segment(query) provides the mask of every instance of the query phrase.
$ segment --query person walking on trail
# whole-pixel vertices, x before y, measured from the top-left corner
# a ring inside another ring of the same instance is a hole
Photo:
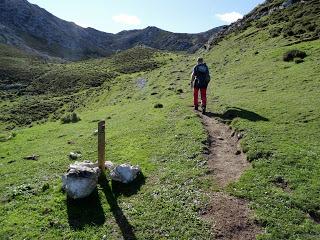
[[[193,70],[191,78],[191,87],[193,88],[194,102],[194,109],[198,111],[198,101],[199,89],[201,94],[202,112],[204,115],[206,112],[207,100],[206,93],[208,85],[210,81],[210,76],[209,69],[203,59],[204,58],[198,58],[197,63]]]

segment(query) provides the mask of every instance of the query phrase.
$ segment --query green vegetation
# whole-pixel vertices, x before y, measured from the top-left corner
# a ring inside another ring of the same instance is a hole
[[[188,85],[191,69],[197,56],[167,53],[140,47],[107,58],[71,63],[57,63],[47,62],[1,45],[0,49],[1,85],[11,85],[12,89],[1,89],[0,116],[0,174],[3,178],[0,184],[1,205],[0,210],[0,236],[4,239],[55,239],[63,236],[67,239],[100,239],[105,235],[110,239],[135,237],[139,239],[213,239],[209,224],[199,214],[209,200],[207,192],[216,191],[215,183],[206,175],[206,162],[202,155],[206,134],[199,120],[191,110],[192,98]],[[293,6],[285,10],[283,15],[275,13],[247,26],[246,30],[228,36],[210,51],[203,54],[212,72],[212,82],[209,88],[208,112],[244,134],[241,145],[253,167],[244,174],[239,182],[230,185],[227,190],[230,194],[250,200],[257,222],[265,228],[265,233],[257,237],[261,240],[286,239],[292,240],[301,239],[311,240],[320,238],[320,163],[320,90],[320,40],[312,40],[319,28],[318,1],[311,1],[315,7],[306,4],[304,9]],[[95,161],[97,140],[94,134],[99,119],[107,119],[107,159],[117,163],[127,162],[140,165],[144,175],[131,186],[102,182],[91,197],[82,201],[70,201],[61,190],[61,175],[70,163],[68,155],[71,151],[81,152],[83,158]],[[296,53],[295,49],[305,53],[304,61],[299,64],[282,60],[286,53]],[[82,120],[73,124],[61,124],[59,119],[76,111]],[[287,33],[286,27],[295,21],[299,22],[293,29],[293,35]],[[39,155],[38,161],[27,161],[22,158],[34,154]],[[272,1],[273,6],[277,6],[284,1]],[[302,26],[305,32],[298,30]]]
[[[255,210],[257,219],[266,229],[266,234],[259,237],[259,239],[320,239],[320,233],[319,216],[320,202],[319,196],[320,186],[318,178],[320,173],[320,147],[319,143],[320,131],[320,113],[319,109],[320,99],[320,93],[318,89],[320,81],[320,70],[318,66],[320,55],[320,41],[300,43],[290,47],[286,46],[289,41],[280,37],[269,39],[267,30],[251,35],[255,28],[250,28],[238,35],[233,35],[223,41],[205,56],[210,67],[216,71],[213,75],[214,84],[211,88],[211,93],[214,97],[210,99],[209,109],[228,122],[239,131],[245,131],[245,137],[241,144],[254,168],[246,172],[239,182],[230,186],[229,193],[251,200],[251,206]],[[308,55],[300,65],[283,61],[283,55],[296,47]]]
[[[64,124],[71,123],[75,123],[80,121],[81,120],[79,116],[74,112],[73,113],[65,115],[61,118],[61,122]]]
[[[0,148],[3,180],[1,184],[1,227],[0,236],[4,239],[14,238],[19,239],[55,239],[64,236],[69,239],[100,239],[105,235],[111,239],[134,236],[138,239],[180,238],[191,239],[211,239],[210,225],[200,218],[199,212],[208,200],[205,193],[210,186],[205,174],[206,170],[201,152],[206,135],[198,118],[191,113],[188,108],[187,94],[177,93],[178,88],[187,92],[188,87],[183,80],[189,75],[189,70],[184,67],[189,57],[166,53],[157,53],[153,59],[162,63],[162,67],[151,71],[118,75],[111,84],[105,84],[92,96],[85,97],[87,103],[77,107],[77,112],[81,117],[81,121],[73,124],[62,124],[58,121],[43,122],[30,128],[19,128],[14,131],[18,134],[9,140],[1,143]],[[81,152],[84,159],[97,160],[97,138],[94,134],[99,119],[107,119],[107,159],[117,163],[125,163],[140,164],[144,175],[132,186],[125,186],[113,183],[99,185],[98,190],[88,199],[75,202],[67,199],[65,194],[61,190],[61,174],[67,170],[67,166],[71,163],[68,157],[69,151]],[[27,161],[22,158],[34,154],[39,155],[38,161]],[[70,63],[74,66],[86,64],[85,61],[80,63]],[[167,90],[169,78],[172,90]],[[160,102],[164,108],[154,108]],[[172,65],[172,60],[178,64]],[[96,60],[103,62],[109,60]],[[17,172],[19,166],[23,167]]]
[[[295,41],[314,40],[319,38],[320,34],[320,20],[319,18],[320,4],[318,0],[310,0],[306,3],[304,2],[302,3],[294,4],[285,9],[283,9],[280,11],[273,11],[270,15],[263,17],[254,23],[255,26],[261,29],[268,29],[271,37],[277,37],[281,35],[287,38],[291,41]],[[284,1],[283,0],[275,1],[271,1],[268,3],[257,8],[257,11],[267,11],[275,8],[279,8]]]
[[[283,60],[287,62],[293,61],[296,58],[303,59],[308,55],[304,52],[299,50],[290,50],[283,55]]]

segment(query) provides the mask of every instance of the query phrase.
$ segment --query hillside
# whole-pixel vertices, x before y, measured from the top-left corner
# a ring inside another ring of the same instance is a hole
[[[320,21],[319,17],[320,5],[319,1],[315,0],[310,0],[306,1],[302,0],[268,0],[259,5],[241,19],[234,23],[226,27],[219,32],[213,35],[206,45],[208,49],[211,48],[230,34],[242,32],[250,27],[255,26],[257,30],[261,30],[268,29],[271,37],[278,37],[280,35],[289,40],[290,44],[294,44],[298,42],[315,40],[320,38]]]
[[[150,27],[141,30],[125,31],[115,34],[98,31],[92,28],[83,28],[73,23],[62,20],[36,5],[31,4],[26,0],[1,0],[0,5],[0,43],[6,44],[18,47],[24,50],[35,53],[44,57],[57,57],[70,60],[76,60],[95,57],[107,56],[117,51],[131,48],[138,45],[144,45],[162,50],[194,52],[203,46],[213,34],[221,30],[220,26],[205,33],[193,34],[173,33],[154,27]]]
[[[4,239],[56,239],[62,236],[71,239],[150,239],[220,239],[212,230],[217,220],[206,217],[212,203],[212,196],[217,193],[224,193],[249,201],[254,214],[250,217],[264,230],[256,237],[261,240],[288,239],[319,239],[320,233],[319,177],[320,173],[320,117],[320,68],[320,40],[314,36],[319,25],[319,1],[301,1],[253,21],[245,28],[231,31],[211,45],[211,49],[197,54],[170,53],[144,47],[138,47],[104,58],[71,63],[50,62],[5,45],[0,45],[0,83],[1,89],[0,116],[0,173],[3,179],[0,184],[1,203],[0,208],[0,236]],[[222,188],[216,183],[206,157],[208,137],[200,118],[192,110],[192,95],[189,85],[190,72],[199,54],[203,55],[212,73],[212,81],[209,90],[208,117],[230,126],[232,130],[242,134],[241,145],[252,167],[246,171],[239,181]],[[80,151],[85,159],[95,161],[97,140],[94,132],[100,119],[107,119],[107,159],[117,163],[128,162],[141,165],[144,176],[133,185],[125,186],[112,183],[101,185],[90,198],[77,202],[69,200],[61,190],[61,176],[71,162],[68,158],[69,151]],[[280,30],[275,35],[273,30],[291,24],[275,17],[280,16],[301,16],[291,29],[302,28],[306,31],[297,35],[288,35]],[[296,58],[291,61],[284,61],[284,55],[290,50],[299,50],[307,53],[304,59]],[[62,124],[60,119],[64,116],[75,111],[82,120],[73,124]],[[39,161],[28,161],[23,158],[32,154],[40,155]],[[267,1],[266,4],[280,5],[283,1]],[[250,14],[256,15],[262,9],[263,5]]]

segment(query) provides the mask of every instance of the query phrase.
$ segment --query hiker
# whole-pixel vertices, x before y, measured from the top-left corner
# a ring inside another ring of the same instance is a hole
[[[194,91],[194,109],[198,111],[198,99],[199,89],[201,94],[202,109],[202,113],[205,114],[206,112],[206,108],[207,100],[206,95],[207,87],[210,81],[210,77],[209,70],[207,66],[204,62],[203,58],[198,58],[197,63],[193,70],[191,80],[191,87],[193,87]]]

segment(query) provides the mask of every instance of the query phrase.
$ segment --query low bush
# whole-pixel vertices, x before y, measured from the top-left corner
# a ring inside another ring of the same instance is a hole
[[[164,107],[163,104],[159,103],[157,104],[156,105],[155,103],[154,108],[159,108],[157,109],[162,108]]]
[[[281,27],[273,27],[275,28],[271,28],[269,31],[270,35],[272,38],[277,37],[281,35],[282,29]]]
[[[307,55],[305,52],[298,50],[291,50],[287,52],[283,55],[283,60],[287,62],[292,61],[296,58],[304,59]]]
[[[66,115],[61,118],[61,120],[62,124],[75,123],[80,121],[81,120],[79,116],[74,112],[70,114],[68,114]]]

